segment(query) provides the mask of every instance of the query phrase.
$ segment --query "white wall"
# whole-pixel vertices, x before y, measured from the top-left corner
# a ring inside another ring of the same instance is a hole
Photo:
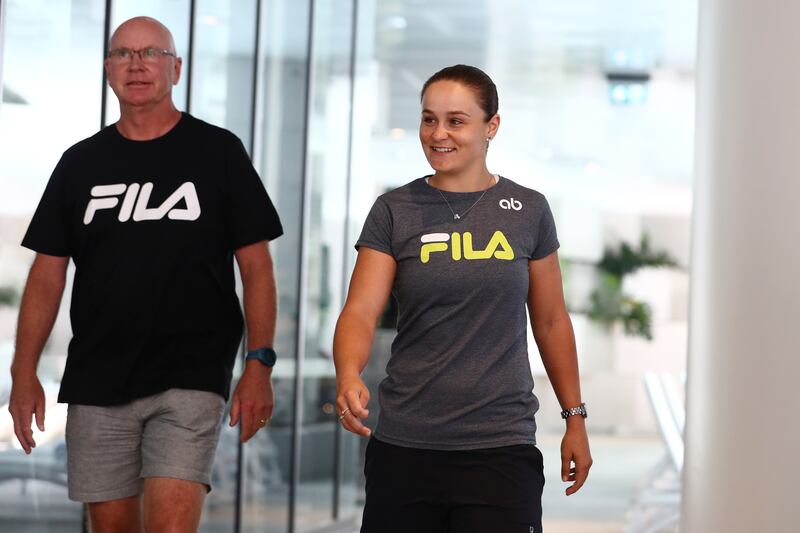
[[[800,328],[796,323],[800,293],[800,245],[800,223],[795,205],[800,197],[800,105],[800,75],[795,52],[800,46],[800,3],[780,0],[708,0],[701,3],[698,78],[697,178],[693,235],[688,407],[682,531],[689,533],[725,532],[734,533],[756,532],[785,533],[797,531],[796,477],[800,471],[800,430],[795,417],[798,405],[797,384],[800,373]]]

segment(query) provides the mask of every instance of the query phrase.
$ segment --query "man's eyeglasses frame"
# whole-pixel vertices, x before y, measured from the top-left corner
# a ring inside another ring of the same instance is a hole
[[[161,49],[154,47],[147,47],[140,49],[132,49],[123,47],[109,51],[107,57],[112,62],[122,64],[133,60],[134,55],[138,55],[141,61],[145,63],[152,63],[156,62],[162,57],[167,56],[176,57],[176,54],[166,49]]]

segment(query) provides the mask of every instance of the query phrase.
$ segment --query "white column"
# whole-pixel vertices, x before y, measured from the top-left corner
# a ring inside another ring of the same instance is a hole
[[[5,36],[5,20],[6,6],[7,2],[0,0],[0,114],[2,111],[3,79],[3,62],[4,58]]]
[[[800,531],[800,503],[797,499],[800,463],[800,2],[781,0],[700,0],[695,201],[693,228],[686,464],[684,468],[683,533],[779,533]]]

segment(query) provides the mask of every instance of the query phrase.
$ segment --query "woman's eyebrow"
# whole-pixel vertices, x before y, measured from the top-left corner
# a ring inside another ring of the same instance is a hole
[[[467,117],[468,117],[472,116],[468,113],[463,111],[457,110],[453,110],[455,111],[449,111],[445,114],[450,115],[463,115]],[[428,109],[423,109],[422,112],[425,113],[435,114],[434,112]]]

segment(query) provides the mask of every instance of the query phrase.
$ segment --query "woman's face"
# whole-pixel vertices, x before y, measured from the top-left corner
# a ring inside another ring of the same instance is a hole
[[[455,81],[443,80],[435,82],[428,87],[422,98],[422,111],[419,135],[426,158],[433,169],[438,173],[455,174],[481,172],[485,167],[487,139],[494,136],[499,125],[499,116],[495,115],[486,123],[485,113],[478,103],[477,95],[473,89]]]

